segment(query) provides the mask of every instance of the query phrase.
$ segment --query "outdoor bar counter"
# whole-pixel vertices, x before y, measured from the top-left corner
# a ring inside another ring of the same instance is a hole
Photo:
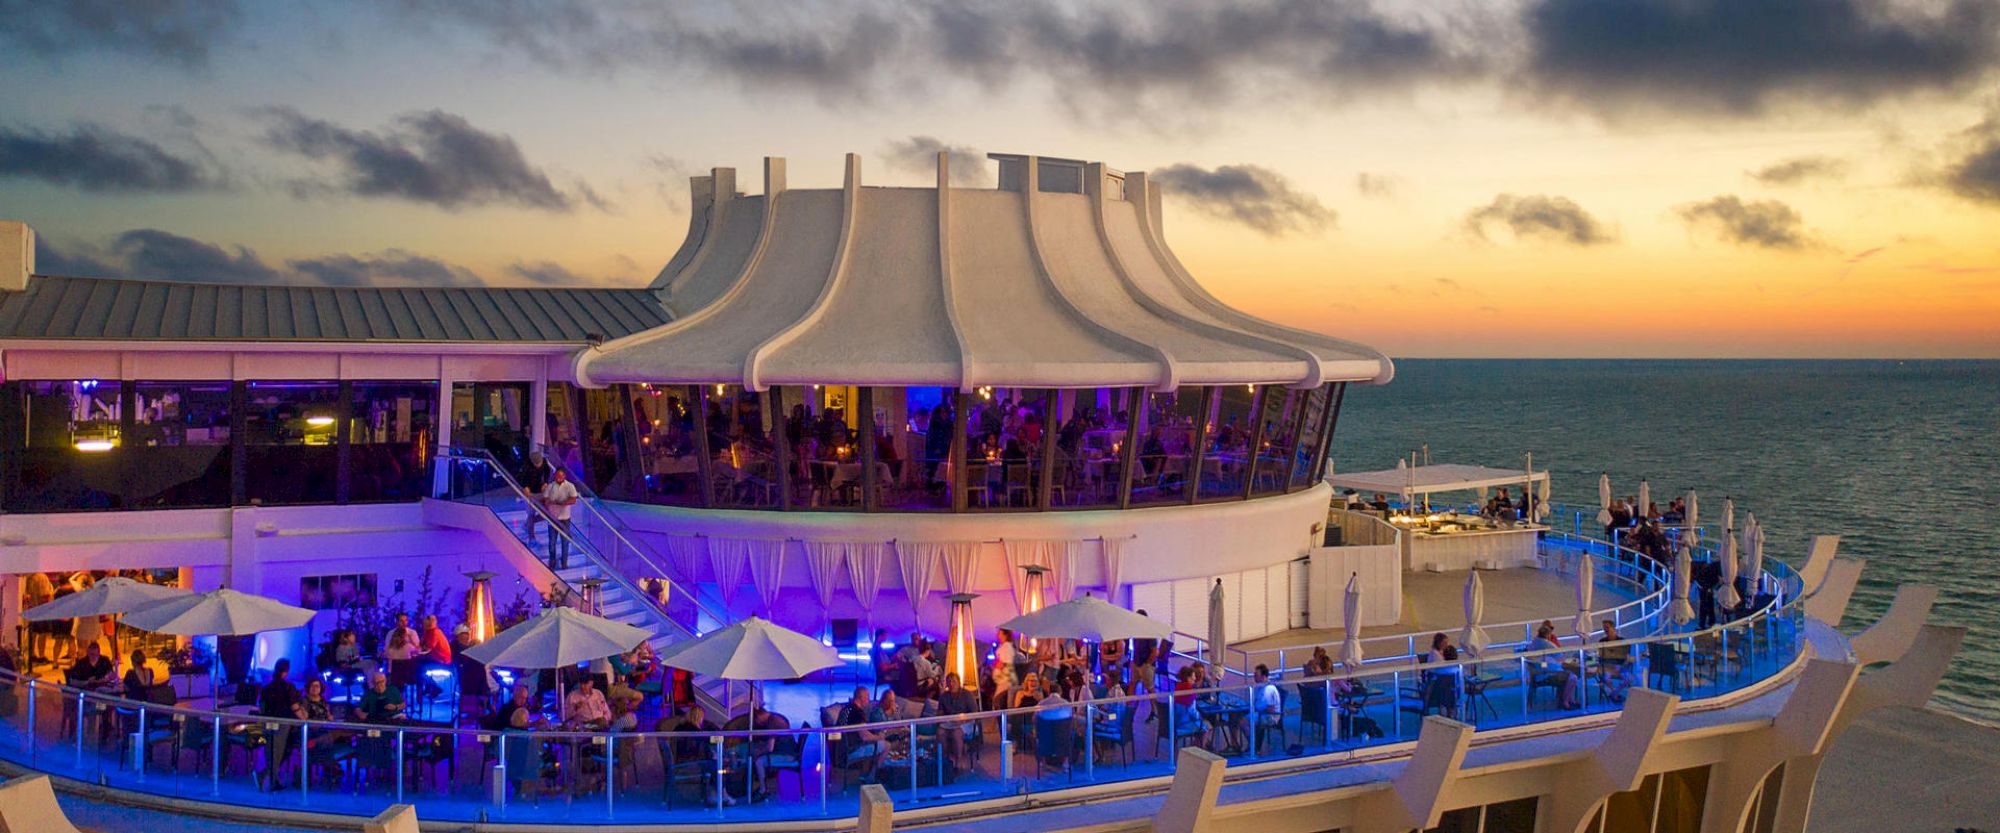
[[[1408,531],[1404,565],[1411,570],[1430,569],[1432,565],[1447,571],[1481,568],[1512,568],[1533,565],[1536,560],[1538,534],[1549,527],[1536,524],[1495,525],[1486,519],[1474,516],[1431,515],[1427,516],[1398,516],[1391,521]]]

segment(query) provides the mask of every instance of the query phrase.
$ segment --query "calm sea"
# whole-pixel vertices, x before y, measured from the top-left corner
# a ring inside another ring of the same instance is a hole
[[[1933,620],[1966,625],[1971,631],[1936,699],[1938,705],[1988,721],[2000,721],[2000,361],[1401,360],[1392,385],[1350,388],[1334,442],[1336,467],[1352,471],[1393,467],[1399,457],[1428,443],[1431,461],[1514,467],[1531,451],[1537,468],[1552,471],[1555,499],[1595,506],[1598,474],[1608,471],[1619,496],[1636,493],[1640,477],[1649,479],[1656,502],[1695,487],[1706,521],[1718,519],[1724,496],[1734,497],[1739,513],[1753,510],[1768,531],[1766,554],[1799,566],[1811,534],[1841,534],[1840,555],[1867,559],[1867,569],[1847,615],[1846,631],[1871,622],[1886,608],[1898,583],[1924,582],[1942,590]]]

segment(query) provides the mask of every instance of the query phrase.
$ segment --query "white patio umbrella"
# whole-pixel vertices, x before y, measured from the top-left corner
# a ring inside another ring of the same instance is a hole
[[[1341,663],[1351,671],[1357,670],[1362,666],[1364,655],[1360,637],[1362,613],[1362,592],[1358,580],[1358,572],[1352,575],[1345,589],[1343,619],[1344,640],[1341,651]]]
[[[1642,518],[1646,516],[1647,509],[1652,503],[1649,481],[1642,479],[1637,496],[1637,505],[1632,509],[1635,517]]]
[[[1594,571],[1593,560],[1587,553],[1579,559],[1575,581],[1576,613],[1572,623],[1574,632],[1581,638],[1586,639],[1591,631],[1594,589]]]
[[[1719,543],[1718,560],[1720,567],[1720,585],[1717,592],[1717,604],[1724,610],[1733,610],[1742,602],[1735,585],[1739,572],[1739,559],[1736,535],[1733,500],[1725,497],[1723,528]]]
[[[1227,668],[1227,628],[1222,581],[1219,577],[1213,583],[1208,600],[1208,649],[1210,663],[1222,668]]]
[[[1538,496],[1535,506],[1535,515],[1534,520],[1538,522],[1550,514],[1549,504],[1551,491],[1551,478],[1545,477],[1539,482]]]
[[[1695,619],[1695,612],[1690,601],[1692,581],[1692,544],[1684,537],[1676,551],[1673,579],[1672,600],[1670,607],[1670,617],[1676,625],[1685,625]]]
[[[113,576],[100,580],[87,590],[58,598],[25,611],[21,615],[24,620],[34,622],[123,614],[168,598],[187,595],[189,591],[180,588],[149,584],[122,577]],[[112,640],[112,659],[115,666],[123,662],[114,628]]]
[[[1698,495],[1694,489],[1689,489],[1685,498],[1684,525],[1689,528],[1689,535],[1698,535],[1699,521]]]
[[[1003,623],[998,627],[1031,638],[1086,639],[1098,642],[1112,642],[1133,639],[1167,639],[1173,630],[1165,623],[1116,606],[1094,596],[1084,595],[1015,618]]]
[[[1459,635],[1459,642],[1462,648],[1474,656],[1481,654],[1490,643],[1489,639],[1481,624],[1483,613],[1483,585],[1477,570],[1472,570],[1463,589],[1462,598],[1465,624]]]
[[[487,666],[537,670],[567,667],[616,655],[632,649],[652,635],[639,628],[588,614],[565,606],[547,608],[536,616],[497,634],[487,640],[464,651],[466,656]],[[561,678],[558,674],[558,710],[566,716],[566,699]]]
[[[1607,472],[1600,475],[1599,488],[1599,495],[1600,511],[1597,518],[1599,525],[1608,525],[1612,522],[1611,508],[1613,497],[1610,479]]]
[[[314,617],[313,611],[227,588],[202,593],[174,595],[128,612],[123,619],[126,625],[148,631],[179,636],[239,636],[303,626]],[[212,685],[210,698],[215,701],[217,693]]]
[[[661,664],[729,681],[743,681],[751,684],[748,707],[752,709],[760,702],[755,683],[762,681],[795,679],[816,671],[842,664],[836,651],[817,639],[753,616],[729,626],[672,646],[660,655]]]
[[[1752,597],[1751,601],[1754,605],[1756,596],[1761,593],[1761,581],[1764,573],[1762,566],[1764,559],[1765,529],[1759,524],[1752,527],[1753,532],[1751,546],[1748,553],[1748,557],[1746,575],[1751,579]]]

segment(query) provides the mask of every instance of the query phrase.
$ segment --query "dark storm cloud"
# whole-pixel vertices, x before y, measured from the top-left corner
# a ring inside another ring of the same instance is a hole
[[[1037,0],[1012,4],[960,0],[917,6],[886,2],[808,7],[798,14],[747,13],[743,8],[699,18],[673,5],[611,5],[573,0],[528,6],[401,0],[387,5],[417,24],[470,31],[510,57],[525,57],[555,68],[595,73],[701,71],[755,89],[794,88],[831,100],[910,95],[936,80],[960,80],[995,89],[1038,78],[1055,84],[1061,101],[1080,108],[1135,94],[1216,99],[1227,94],[1288,87],[1309,93],[1348,95],[1406,91],[1418,82],[1470,74],[1485,65],[1473,27],[1463,20],[1386,15],[1372,3],[1259,0],[1218,6],[1184,0],[1108,9]]]
[[[130,55],[186,69],[206,68],[215,45],[234,36],[242,20],[241,8],[232,0],[43,0],[0,0],[0,43],[46,58],[57,59],[75,53],[98,51]]]
[[[1820,245],[1805,228],[1801,215],[1787,204],[1773,200],[1745,201],[1734,195],[1721,195],[1708,200],[1683,206],[1676,210],[1678,215],[1691,226],[1707,229],[1726,242],[1745,247],[1791,251],[1815,248]]]
[[[1466,217],[1463,225],[1467,232],[1482,239],[1488,239],[1488,229],[1493,226],[1505,227],[1516,240],[1530,239],[1583,247],[1610,243],[1616,239],[1616,233],[1567,197],[1544,195],[1520,195],[1501,193],[1489,204],[1473,210]]]
[[[1337,214],[1312,195],[1298,190],[1283,176],[1269,169],[1253,165],[1225,165],[1210,169],[1184,163],[1164,167],[1152,172],[1152,179],[1161,184],[1167,196],[1187,203],[1206,214],[1245,225],[1268,236],[1278,236],[1298,232],[1319,232],[1337,222]]]
[[[54,244],[46,234],[37,236],[36,273],[46,275],[123,278],[235,284],[281,284],[357,287],[372,286],[436,287],[488,285],[487,281],[471,269],[432,257],[396,249],[361,255],[340,253],[288,260],[280,267],[268,262],[248,247],[220,245],[155,229],[138,229],[121,233],[104,246],[81,243]],[[553,263],[511,265],[506,275],[541,285],[585,285],[592,283]]]
[[[1605,113],[1646,105],[1696,113],[1748,115],[1780,102],[1855,105],[1916,91],[1955,91],[1971,85],[2000,63],[2000,1],[1960,0],[1894,4],[1849,0],[1782,0],[1770,3],[1735,0],[1536,0],[1522,14],[1528,49],[1524,79],[1535,92]]]
[[[340,173],[338,184],[330,185],[310,181],[295,183],[294,190],[303,197],[330,190],[358,196],[401,199],[454,210],[474,206],[502,204],[565,213],[580,202],[602,204],[588,189],[572,194],[557,189],[542,170],[529,163],[511,136],[479,130],[460,116],[436,110],[400,116],[388,130],[380,132],[349,128],[324,120],[307,117],[289,108],[269,108],[259,112],[269,124],[262,141],[272,148],[332,164]]]
[[[293,271],[309,277],[316,282],[331,286],[368,286],[384,284],[396,284],[420,286],[477,286],[483,282],[471,270],[433,258],[392,249],[376,255],[359,256],[340,254],[304,259],[288,260],[287,264]]]
[[[1403,185],[1402,179],[1398,176],[1361,172],[1356,175],[1355,185],[1357,192],[1366,197],[1382,199],[1394,197]]]
[[[950,145],[932,136],[912,136],[906,139],[890,142],[887,151],[887,161],[890,166],[905,170],[935,173],[937,153],[949,154],[950,177],[953,185],[969,187],[991,185],[993,180],[985,153],[977,148]]]
[[[1985,121],[1965,131],[1960,138],[1958,151],[1954,159],[1946,165],[1939,178],[1943,186],[1952,192],[1967,199],[2000,206],[2000,104],[1996,104]]]
[[[155,229],[138,229],[119,234],[108,250],[123,261],[122,274],[132,277],[197,281],[213,283],[262,283],[278,280],[279,272],[265,263],[248,247],[236,246],[232,249]]]
[[[220,186],[220,176],[208,166],[196,160],[176,154],[151,141],[94,125],[77,125],[65,134],[0,127],[0,177],[28,178],[96,193],[167,193],[200,190]]]
[[[1817,179],[1838,179],[1846,175],[1849,165],[1845,160],[1826,156],[1804,156],[1781,161],[1747,173],[1750,178],[1767,185],[1794,185]]]

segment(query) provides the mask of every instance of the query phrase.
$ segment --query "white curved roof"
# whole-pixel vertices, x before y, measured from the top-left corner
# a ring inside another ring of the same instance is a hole
[[[575,377],[587,385],[633,382],[742,384],[757,391],[779,384],[826,384],[1057,387],[1259,383],[1310,387],[1333,381],[1388,382],[1392,362],[1372,348],[1259,320],[1222,304],[1200,287],[1168,249],[1161,234],[1158,191],[1142,173],[1121,174],[1098,164],[1002,155],[1000,190],[950,188],[946,157],[940,153],[936,188],[862,187],[859,156],[848,155],[843,189],[786,190],[783,159],[766,158],[764,195],[738,196],[731,168],[693,179],[694,204],[688,237],[653,285],[676,321],[579,351]]]

